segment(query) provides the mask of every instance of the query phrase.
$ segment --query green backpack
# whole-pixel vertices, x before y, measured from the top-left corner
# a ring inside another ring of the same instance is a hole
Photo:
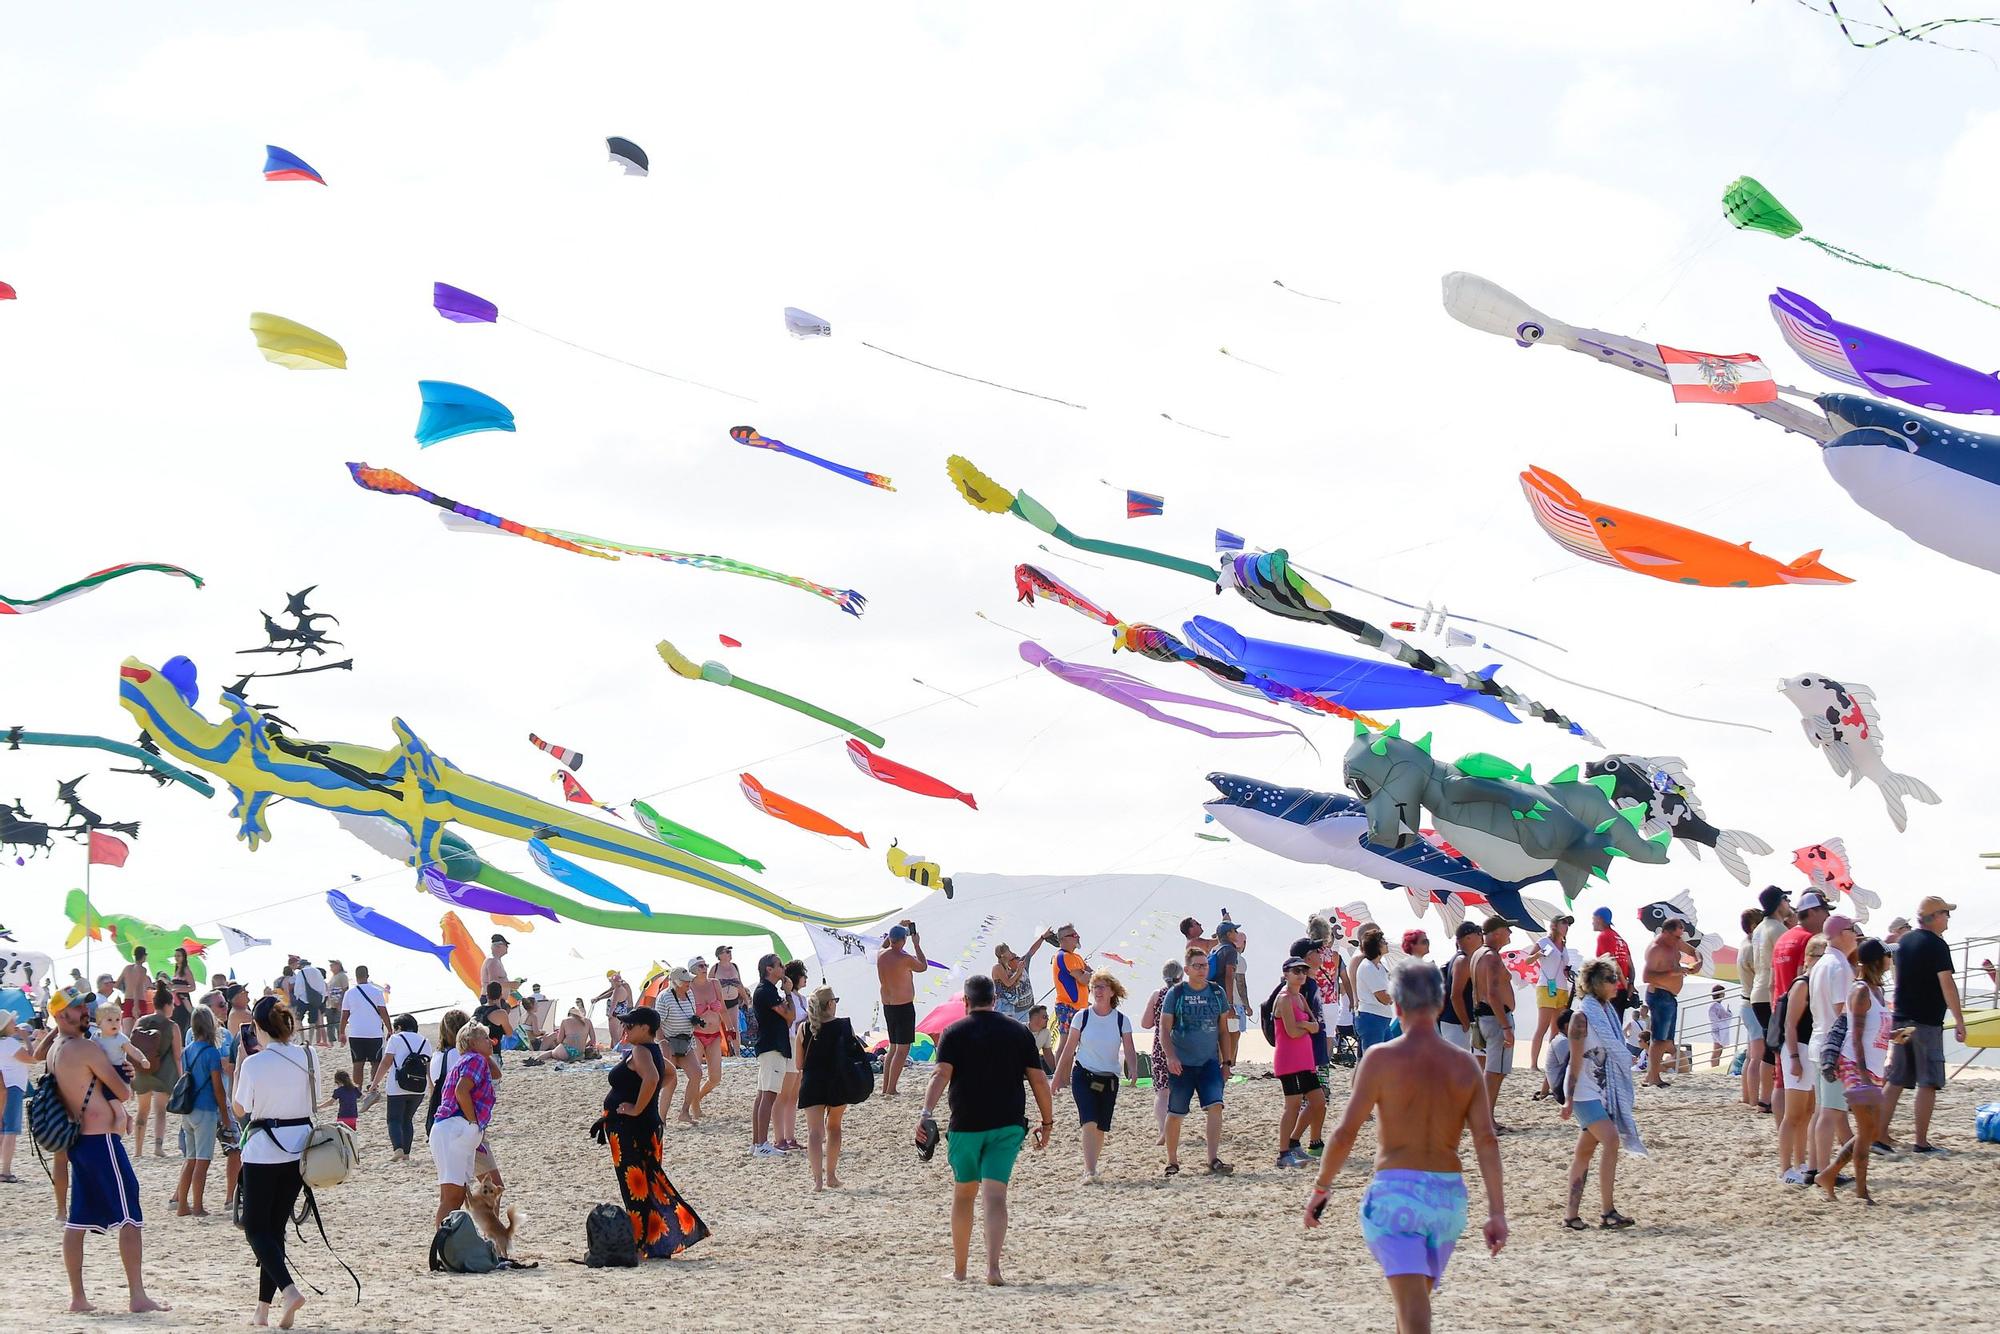
[[[434,1272],[478,1274],[490,1273],[499,1267],[499,1258],[492,1242],[485,1238],[468,1212],[460,1208],[448,1214],[434,1236],[429,1255],[429,1269]]]

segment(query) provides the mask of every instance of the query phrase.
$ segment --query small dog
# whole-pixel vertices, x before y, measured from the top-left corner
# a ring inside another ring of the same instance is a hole
[[[525,1213],[504,1198],[504,1192],[476,1178],[467,1188],[464,1206],[486,1238],[492,1242],[498,1255],[503,1258],[511,1258],[511,1247],[518,1232],[525,1221]]]

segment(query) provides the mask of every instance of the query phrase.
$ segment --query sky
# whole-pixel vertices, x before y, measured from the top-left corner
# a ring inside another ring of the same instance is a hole
[[[1722,222],[1719,195],[1736,174],[1759,176],[1818,236],[1976,291],[1992,291],[1996,59],[1900,42],[1863,52],[1802,4],[1643,6],[1018,5],[1000,9],[355,4],[311,13],[220,3],[191,18],[130,4],[85,27],[55,8],[22,14],[0,59],[0,274],[21,296],[0,308],[9,502],[0,537],[4,592],[26,598],[115,561],[171,560],[205,576],[205,588],[143,575],[0,629],[0,722],[131,739],[115,690],[121,659],[194,658],[209,715],[284,594],[313,584],[356,666],[260,687],[301,737],[388,746],[395,717],[465,771],[559,798],[530,731],[585,752],[584,784],[614,806],[636,797],[765,861],[772,889],[831,912],[885,914],[921,896],[883,866],[891,838],[962,874],[1186,876],[1299,913],[1364,898],[1387,925],[1409,923],[1402,896],[1351,875],[1196,838],[1212,769],[1337,791],[1347,724],[1295,716],[1313,740],[1214,741],[1155,724],[1024,665],[1025,636],[1076,662],[1111,663],[1108,635],[1059,606],[1014,604],[1012,565],[1037,561],[1123,616],[1172,628],[1199,611],[1258,636],[1347,650],[1337,632],[1275,620],[1160,569],[1041,551],[1026,524],[968,509],[943,472],[957,452],[1083,532],[1205,559],[1218,526],[1363,587],[1528,629],[1563,647],[1523,652],[1570,681],[1767,731],[1694,724],[1508,664],[1501,679],[1585,722],[1612,750],[1683,758],[1711,821],[1770,841],[1755,882],[1804,887],[1789,850],[1838,835],[1887,916],[1936,891],[1963,904],[1954,934],[2000,931],[1984,882],[1991,576],[1926,550],[1853,505],[1801,441],[1734,412],[1673,405],[1661,387],[1464,329],[1439,307],[1444,272],[1477,271],[1564,320],[1709,351],[1760,351],[1785,382],[1828,389],[1780,343],[1764,300],[1781,283],[1846,318],[1983,366],[1992,310]],[[457,997],[444,969],[350,933],[323,906],[331,887],[434,935],[441,904],[318,812],[282,804],[254,855],[235,841],[229,803],[111,773],[101,755],[0,753],[0,793],[54,820],[54,783],[83,771],[92,808],[144,826],[127,866],[93,873],[97,906],[210,935],[221,921],[277,943],[233,960],[241,976],[273,975],[286,951],[367,963],[411,1009]],[[1735,591],[1676,587],[1572,559],[1534,525],[1515,476],[1537,463],[1595,497],[1790,557],[1817,547],[1853,586]],[[354,488],[345,461],[395,467],[425,487],[523,522],[729,556],[867,595],[861,620],[780,584],[447,532],[427,506]],[[1876,688],[1892,765],[1942,794],[1896,834],[1872,785],[1850,790],[1807,745],[1776,681],[1807,670]],[[977,794],[978,811],[870,782],[809,719],[666,673],[659,638],[882,730],[889,755]],[[549,925],[516,941],[514,963],[564,997],[716,943]],[[1705,927],[1729,938],[1751,891],[1679,850],[1667,867],[1624,866],[1577,901],[1619,912],[1691,890]],[[1446,756],[1489,750],[1548,774],[1601,753],[1551,728],[1451,707],[1410,715]],[[84,869],[66,840],[51,859],[0,863],[0,922],[68,968],[62,900]],[[415,380],[469,383],[513,407],[520,429],[417,448]],[[473,289],[536,329],[755,400],[746,403],[595,358],[512,325],[455,326],[430,310],[433,280]],[[347,372],[288,373],[255,354],[251,310],[298,319],[345,344]],[[866,832],[870,848],[810,836],[748,807],[740,772]],[[737,423],[895,480],[892,494],[728,440]],[[611,875],[660,909],[757,918],[743,905],[638,872]],[[861,342],[1084,405],[1067,408],[945,377],[872,352]],[[328,186],[263,181],[265,143],[313,162]],[[1169,688],[1226,699],[1194,674],[1120,656],[1118,665]],[[604,160],[607,133],[644,145],[652,175],[630,179]],[[829,319],[831,340],[786,337],[787,304]],[[1125,520],[1123,487],[1165,495],[1162,519]],[[1381,622],[1407,613],[1344,590],[1335,603]],[[499,845],[496,864],[532,875],[524,847]]]

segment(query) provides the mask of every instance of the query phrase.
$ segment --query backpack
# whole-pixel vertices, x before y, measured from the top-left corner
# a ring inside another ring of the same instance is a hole
[[[396,1086],[407,1094],[423,1094],[429,1086],[429,1052],[426,1045],[407,1050],[398,1061],[394,1073]]]
[[[449,1213],[435,1233],[429,1252],[429,1269],[433,1272],[472,1274],[490,1273],[499,1267],[499,1258],[493,1243],[480,1233],[471,1215],[462,1208]],[[625,1228],[629,1239],[629,1222]]]
[[[617,1205],[602,1203],[593,1208],[586,1217],[586,1265],[593,1268],[616,1267],[637,1267],[639,1260],[637,1245],[633,1237],[631,1218]]]
[[[305,998],[305,1003],[310,1006],[322,1005],[327,997],[322,989],[314,987],[310,979],[309,973],[302,969],[297,976]]]
[[[130,1045],[143,1054],[150,1070],[157,1070],[161,1062],[163,1049],[170,1046],[165,1031],[161,1028],[148,1022],[154,1017],[149,1015],[146,1020],[141,1020],[130,1037]]]
[[[2000,1143],[2000,1102],[1980,1104],[1975,1111],[1975,1128],[1978,1141],[1982,1143]]]
[[[1286,989],[1282,980],[1266,1000],[1261,1004],[1259,1012],[1261,1031],[1266,1043],[1275,1047],[1277,1025],[1273,1010],[1274,1004],[1279,995]]]
[[[848,1034],[848,1048],[840,1062],[840,1071],[843,1083],[842,1091],[849,1105],[857,1104],[868,1100],[875,1088],[875,1074],[867,1052],[858,1038],[853,1035],[850,1027]]]
[[[43,1074],[30,1091],[27,1113],[33,1140],[44,1150],[50,1153],[65,1152],[81,1137],[80,1123],[63,1103],[55,1075],[50,1071]]]
[[[300,1159],[300,1175],[307,1186],[314,1189],[325,1189],[345,1183],[358,1163],[358,1147],[355,1133],[339,1121],[328,1125],[316,1126],[310,1133]]]

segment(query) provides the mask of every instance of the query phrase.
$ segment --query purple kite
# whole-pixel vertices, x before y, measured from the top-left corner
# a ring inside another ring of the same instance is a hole
[[[1065,682],[1096,693],[1152,719],[1215,739],[1249,739],[1293,735],[1305,740],[1303,732],[1288,723],[1279,723],[1276,730],[1248,731],[1220,731],[1171,715],[1153,706],[1155,702],[1223,711],[1269,723],[1278,722],[1253,710],[1162,689],[1116,669],[1079,665],[1059,659],[1031,640],[1019,644],[1019,656],[1029,664],[1039,666]]]
[[[1803,359],[1831,378],[1929,410],[1980,415],[2000,414],[2000,379],[1908,344],[1837,320],[1813,301],[1781,287],[1769,299],[1771,311],[1786,341]]]
[[[442,282],[434,282],[434,308],[444,319],[461,323],[495,323],[499,317],[497,304],[470,292]]]
[[[420,872],[423,885],[433,896],[456,906],[470,911],[519,917],[540,916],[552,921],[560,920],[554,910],[496,890],[455,880],[433,867],[426,867]]]

